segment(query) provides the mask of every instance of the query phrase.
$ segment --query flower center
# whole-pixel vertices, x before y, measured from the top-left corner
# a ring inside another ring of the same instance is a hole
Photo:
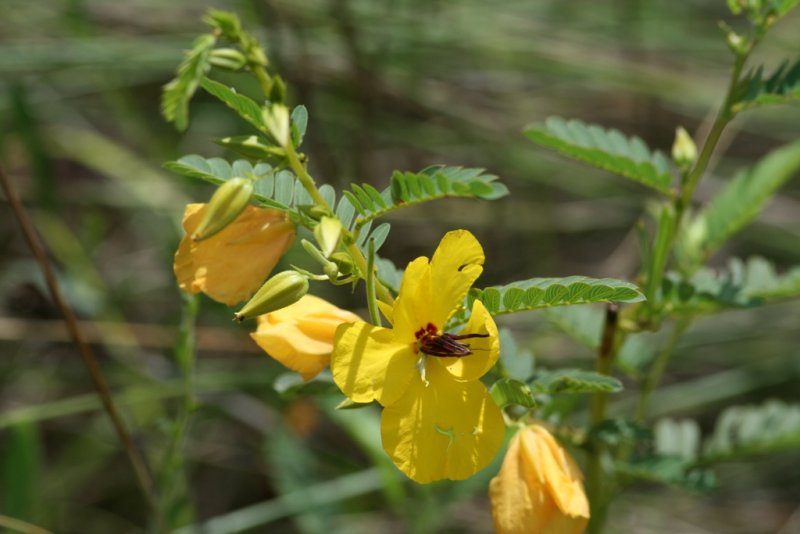
[[[430,356],[443,357],[462,357],[467,356],[473,353],[469,344],[459,342],[463,339],[489,337],[489,334],[467,334],[457,335],[446,333],[439,333],[439,329],[432,323],[428,323],[425,327],[419,329],[415,334],[417,341],[418,350]]]

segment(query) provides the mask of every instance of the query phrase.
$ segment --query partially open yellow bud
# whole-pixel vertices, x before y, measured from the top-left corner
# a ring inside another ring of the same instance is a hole
[[[491,482],[489,490],[495,528],[498,534],[580,534],[585,530],[590,514],[588,501],[584,492],[581,473],[576,463],[568,453],[543,426],[535,424],[522,429],[513,437],[499,473]]]
[[[336,330],[340,324],[361,321],[360,317],[348,311],[343,310],[316,296],[306,295],[296,303],[284,308],[258,317],[258,329],[250,335],[260,347],[269,355],[287,367],[297,372],[306,380],[311,379],[329,364]]]
[[[207,208],[207,204],[191,204],[186,207],[183,220],[185,235],[175,255],[174,270],[180,289],[193,294],[203,292],[216,301],[232,306],[249,298],[260,286],[292,243],[295,233],[294,225],[286,219],[286,214],[278,210],[249,206],[231,223],[215,235],[202,241],[195,241],[190,238],[203,218]]]
[[[291,270],[281,272],[270,278],[243,307],[240,311],[234,314],[235,319],[240,322],[245,319],[282,309],[297,302],[308,292],[309,286],[307,277],[295,271]]]
[[[251,180],[239,177],[235,177],[221,184],[212,196],[208,204],[200,223],[192,234],[192,239],[196,241],[206,239],[218,233],[237,218],[248,205],[254,193],[254,186]]]

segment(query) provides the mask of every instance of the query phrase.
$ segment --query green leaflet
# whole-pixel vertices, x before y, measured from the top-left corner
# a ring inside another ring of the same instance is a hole
[[[527,408],[533,408],[536,404],[529,386],[523,382],[514,379],[504,378],[495,382],[490,389],[490,393],[494,401],[499,407],[503,408],[509,405],[518,405]]]
[[[786,59],[769,77],[764,78],[763,65],[748,73],[737,85],[735,103],[732,109],[736,112],[746,109],[760,106],[796,102],[800,100],[800,58],[792,64]]]
[[[258,204],[283,210],[289,210],[292,206],[300,204],[309,204],[310,200],[300,185],[300,192],[296,191],[296,179],[293,174],[285,170],[277,173],[271,166],[265,163],[260,163],[254,166],[247,160],[237,160],[231,163],[221,158],[213,158],[207,159],[197,155],[187,155],[178,160],[165,163],[164,167],[172,171],[182,175],[200,179],[218,185],[236,176],[246,177],[253,176],[257,177],[254,199]]]
[[[205,77],[201,83],[202,88],[217,98],[233,110],[241,117],[260,131],[268,134],[268,131],[262,117],[262,107],[248,97],[237,93],[236,90],[225,85]]]
[[[710,203],[692,220],[679,237],[678,249],[684,263],[695,263],[710,255],[755,218],[765,206],[776,190],[786,183],[800,168],[800,140],[775,150],[761,160],[753,167],[738,173]]]
[[[767,302],[800,297],[800,265],[779,276],[772,262],[760,257],[752,257],[744,261],[738,258],[731,259],[726,270],[719,271],[706,267],[700,268],[688,281],[675,272],[667,273],[662,286],[663,299],[669,309],[679,313],[690,314],[698,314],[714,312],[727,308],[736,308],[757,306]]]
[[[524,131],[525,135],[537,144],[557,151],[562,154],[633,180],[665,194],[669,193],[672,177],[670,171],[668,158],[660,151],[651,151],[639,137],[627,137],[616,129],[607,130],[597,125],[589,125],[577,120],[566,121],[558,117],[551,117],[543,124],[531,124]]]
[[[186,54],[185,58],[178,68],[176,77],[164,86],[161,101],[161,108],[162,114],[168,122],[172,122],[179,131],[185,130],[188,125],[188,119],[189,103],[197,88],[211,67],[210,60],[210,54],[216,43],[215,35],[207,34],[200,36],[196,39],[192,48]]]
[[[429,167],[417,173],[395,171],[390,180],[390,186],[381,192],[369,184],[351,184],[351,191],[344,191],[341,203],[346,201],[349,207],[337,206],[337,212],[342,208],[353,216],[347,224],[353,223],[358,228],[375,219],[402,207],[438,199],[450,197],[478,198],[488,200],[498,199],[508,194],[508,190],[505,185],[497,181],[497,176],[485,174],[483,169],[475,169],[437,165]]]
[[[623,385],[619,380],[613,377],[595,372],[578,369],[561,369],[551,372],[540,372],[536,379],[531,383],[531,389],[536,393],[547,393],[551,394],[568,393],[614,393],[623,390]]]
[[[800,404],[787,404],[777,400],[770,400],[759,406],[735,406],[726,409],[718,419],[711,436],[706,440],[699,461],[704,464],[741,458],[782,449],[800,448]]]
[[[623,302],[632,303],[644,300],[644,296],[636,285],[615,279],[596,279],[580,276],[573,276],[564,278],[534,278],[501,286],[495,286],[482,289],[473,288],[467,296],[469,309],[475,300],[480,300],[492,315],[505,314],[556,306],[602,302]]]

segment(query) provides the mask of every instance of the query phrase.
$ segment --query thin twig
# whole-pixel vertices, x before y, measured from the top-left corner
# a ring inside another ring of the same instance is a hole
[[[15,532],[19,532],[23,534],[54,534],[50,531],[32,524],[25,521],[0,514],[0,526],[10,529]]]
[[[41,268],[53,301],[62,314],[74,343],[79,349],[84,363],[103,406],[115,429],[119,439],[130,461],[146,501],[153,511],[157,510],[153,480],[147,467],[143,456],[134,444],[123,421],[116,410],[109,388],[95,357],[91,346],[88,342],[73,311],[63,298],[62,294],[44,245],[38,235],[23,205],[22,205],[4,171],[0,167],[0,181],[5,195],[20,225],[27,243]]]

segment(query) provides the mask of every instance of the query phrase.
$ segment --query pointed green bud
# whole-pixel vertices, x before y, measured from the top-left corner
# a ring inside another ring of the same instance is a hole
[[[210,55],[210,61],[212,65],[223,68],[235,71],[242,69],[247,63],[247,59],[241,51],[233,48],[221,48],[213,50]]]
[[[286,307],[300,300],[308,292],[309,286],[307,277],[295,271],[291,270],[279,273],[267,280],[251,299],[234,316],[235,320],[240,322],[246,319],[272,312]]]
[[[275,75],[272,79],[272,84],[270,88],[269,100],[276,103],[280,103],[284,102],[286,94],[287,87],[285,82],[279,75]]]
[[[290,117],[288,108],[282,104],[274,104],[262,112],[262,116],[267,129],[279,146],[286,147],[290,140]]]
[[[196,242],[210,237],[219,232],[236,219],[248,205],[254,193],[254,186],[252,181],[241,177],[234,177],[218,187],[205,209],[204,216],[191,238]]]
[[[314,235],[323,255],[327,258],[331,256],[337,249],[341,239],[343,228],[341,222],[335,218],[326,216],[321,219],[319,224],[314,229]]]
[[[697,148],[692,138],[681,125],[676,130],[676,134],[672,149],[672,157],[680,169],[684,170],[689,168],[695,161],[697,157]]]

